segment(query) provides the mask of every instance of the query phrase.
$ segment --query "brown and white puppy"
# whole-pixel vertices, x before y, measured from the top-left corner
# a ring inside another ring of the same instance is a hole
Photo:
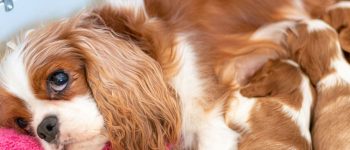
[[[233,92],[232,98],[228,101],[226,115],[226,120],[232,129],[239,131],[241,135],[239,141],[238,148],[243,150],[260,149],[312,149],[311,137],[309,129],[311,113],[314,99],[314,90],[307,76],[302,72],[297,64],[290,60],[270,60],[258,71],[254,74],[246,86],[237,91]]]
[[[316,149],[349,149],[350,147],[349,141],[350,137],[350,121],[348,118],[350,114],[350,89],[350,66],[344,58],[336,30],[324,22],[319,20],[302,21],[287,32],[287,48],[290,50],[293,57],[301,66],[306,73],[310,78],[313,84],[316,85],[318,95],[318,99],[315,108],[312,124],[312,129],[313,147]]]

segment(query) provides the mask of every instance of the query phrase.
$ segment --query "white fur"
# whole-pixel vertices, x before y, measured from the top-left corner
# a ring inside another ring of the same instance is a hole
[[[106,2],[110,4],[114,7],[123,8],[141,8],[143,9],[145,5],[144,4],[144,0],[105,0]]]
[[[179,96],[182,107],[183,122],[182,125],[182,133],[184,142],[183,145],[186,149],[192,147],[196,135],[200,135],[198,143],[201,143],[200,149],[209,149],[213,147],[221,148],[225,148],[232,147],[232,142],[236,134],[228,129],[228,127],[225,127],[224,122],[222,118],[221,107],[215,109],[211,112],[205,112],[203,107],[199,105],[203,100],[207,100],[207,98],[203,97],[205,88],[205,80],[200,78],[198,70],[196,54],[187,39],[189,35],[183,34],[179,34],[177,40],[176,52],[180,59],[181,67],[179,70],[177,75],[171,80],[171,84],[176,91]],[[212,120],[219,121],[214,123]],[[209,125],[211,128],[207,129]]]
[[[141,12],[147,16],[145,11],[145,7],[144,0],[104,0],[109,4],[111,4],[111,6],[116,7],[116,10],[123,9],[133,10],[133,12],[135,16],[139,15]]]
[[[273,23],[260,27],[251,37],[252,40],[269,40],[278,44],[280,44],[282,40],[287,28],[291,27],[296,23],[292,21],[280,21],[282,22]]]
[[[341,47],[339,42],[337,42],[337,49],[335,51],[337,54],[336,58],[332,59],[331,62],[331,68],[334,68],[337,74],[344,80],[348,83],[350,83],[350,66],[348,62],[345,59],[344,55],[343,55]]]
[[[55,115],[59,120],[59,140],[60,144],[73,144],[69,146],[75,147],[74,144],[83,142],[90,141],[90,146],[89,149],[101,148],[101,147],[108,139],[103,135],[104,129],[104,124],[103,119],[92,97],[87,92],[85,95],[77,96],[69,101],[57,100],[52,101],[39,99],[34,95],[28,74],[29,70],[27,70],[24,61],[23,49],[25,46],[25,40],[22,44],[18,45],[11,44],[10,48],[13,48],[2,61],[0,65],[0,82],[1,86],[10,93],[24,101],[29,110],[31,111],[33,120],[31,123],[34,129],[34,133],[36,134],[37,128],[44,118],[51,115]],[[49,144],[43,140],[40,141],[45,149],[54,149],[62,147],[62,145]],[[91,141],[92,139],[95,143]]]
[[[345,8],[346,9],[350,8],[350,2],[348,1],[343,1],[339,2],[327,8],[327,12],[328,11],[340,8],[340,9]]]
[[[222,115],[221,108],[220,109],[214,110],[208,118],[210,119],[201,129],[198,134],[199,136],[199,147],[197,147],[201,150],[216,150],[214,149],[223,150],[236,150],[238,145],[238,139],[240,135],[236,132],[228,127],[224,120],[224,116]]]
[[[182,106],[183,124],[183,130],[184,146],[189,147],[192,143],[194,139],[195,134],[203,122],[203,118],[199,117],[205,112],[199,107],[197,105],[201,98],[204,92],[204,82],[199,77],[197,68],[196,64],[196,57],[190,44],[186,40],[186,35],[179,35],[177,40],[179,44],[178,44],[176,48],[178,55],[180,55],[181,68],[176,76],[172,79],[171,83],[178,94],[180,98]]]
[[[311,109],[313,101],[313,97],[311,89],[311,85],[309,80],[307,76],[303,74],[302,77],[302,81],[300,87],[300,91],[302,94],[302,104],[300,110],[296,110],[293,108],[289,107],[286,105],[284,105],[282,109],[287,115],[291,117],[293,121],[297,124],[300,130],[302,136],[310,143],[311,143],[311,137],[309,129],[310,125]]]
[[[321,90],[325,89],[324,88],[336,86],[338,84],[350,84],[350,66],[346,60],[345,59],[341,51],[340,45],[338,41],[337,45],[337,49],[334,51],[337,53],[336,57],[331,60],[330,68],[334,69],[336,71],[324,77],[319,81],[317,85],[319,87],[316,89]]]
[[[307,28],[308,32],[313,32],[323,30],[325,30],[332,29],[333,31],[332,26],[331,28],[328,24],[321,20],[313,19],[315,20],[310,20],[306,22],[307,24]]]
[[[240,126],[245,131],[249,131],[250,129],[250,125],[249,127],[248,120],[249,120],[251,111],[256,103],[256,99],[254,98],[248,98],[241,95],[239,91],[237,91],[233,93],[233,99],[229,105],[229,108],[227,112],[227,116],[230,121],[231,122]]]

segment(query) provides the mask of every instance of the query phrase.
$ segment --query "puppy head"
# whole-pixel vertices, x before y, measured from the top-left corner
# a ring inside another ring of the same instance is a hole
[[[261,69],[256,72],[251,78],[247,85],[241,89],[241,95],[248,97],[256,97],[277,96],[283,96],[288,95],[295,91],[295,90],[299,88],[302,78],[300,70],[299,71],[298,66],[295,62],[288,60],[270,60],[263,65]]]
[[[153,50],[158,47],[153,45],[152,32],[143,33],[149,31],[148,27],[154,27],[148,23],[143,11],[134,12],[127,9],[113,9],[109,7],[102,7],[91,12],[85,13],[73,18],[59,22],[31,32],[5,55],[0,65],[1,69],[0,80],[5,90],[23,102],[29,110],[32,117],[31,125],[45,148],[62,149],[86,148],[95,149],[102,148],[105,142],[110,141],[114,149],[151,149],[156,148],[165,149],[166,143],[176,143],[179,138],[180,114],[178,113],[180,109],[173,93],[164,80],[160,64],[152,58],[147,50]]]
[[[334,71],[331,67],[331,62],[335,59],[339,59],[343,58],[337,34],[334,29],[324,22],[320,20],[310,20],[308,21],[302,21],[298,22],[295,26],[290,28],[286,33],[286,47],[290,52],[291,57],[297,62],[310,78],[314,85],[323,77]]]

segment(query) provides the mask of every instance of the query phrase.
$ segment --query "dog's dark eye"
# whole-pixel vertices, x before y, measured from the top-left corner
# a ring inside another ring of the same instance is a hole
[[[16,118],[15,121],[18,126],[23,129],[24,127],[25,129],[28,125],[28,122],[24,119],[20,117],[18,118]]]
[[[55,72],[51,75],[49,76],[48,80],[48,84],[49,88],[56,92],[58,92],[63,91],[66,87],[69,80],[69,77],[65,72],[61,71],[57,71]]]

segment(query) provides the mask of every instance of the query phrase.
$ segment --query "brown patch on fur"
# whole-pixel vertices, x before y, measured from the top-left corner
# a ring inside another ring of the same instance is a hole
[[[283,112],[282,107],[286,105],[296,110],[300,110],[303,99],[300,87],[302,79],[301,70],[287,63],[280,60],[270,60],[258,71],[253,76],[246,87],[242,88],[240,92],[243,96],[250,97],[257,97],[256,102],[251,111],[248,122],[249,126],[249,130],[240,133],[242,134],[239,144],[239,149],[291,149],[311,149],[311,145],[301,134],[299,128],[293,120]]]
[[[311,150],[311,145],[301,134],[299,128],[291,118],[286,116],[286,114],[282,112],[282,105],[277,102],[277,99],[269,98],[265,99],[263,98],[258,100],[259,102],[254,106],[252,110],[251,115],[249,122],[251,126],[251,131],[243,135],[240,141],[239,145],[239,149],[243,150],[260,149],[264,149],[268,150],[275,149],[294,149]]]
[[[23,102],[19,99],[10,94],[1,88],[0,89],[0,127],[9,128],[15,129],[17,131],[24,134],[32,134],[32,129],[29,124],[29,122],[31,122],[32,117],[29,111]],[[20,119],[19,118],[24,119],[22,120],[28,123],[28,125],[27,126],[23,128],[19,126],[16,122],[16,119]]]
[[[82,62],[79,60],[77,60],[73,57],[68,56],[68,54],[61,55],[57,54],[55,58],[43,60],[43,62],[33,64],[30,69],[32,69],[29,75],[32,85],[34,93],[39,99],[48,100],[69,100],[78,95],[88,93],[88,85],[86,84],[86,80],[84,74],[85,74]],[[69,81],[66,88],[61,92],[57,93],[52,91],[49,86],[47,82],[49,76],[57,70],[62,70],[69,75]],[[52,46],[54,47],[50,47],[50,50],[57,51],[62,50],[63,47],[56,47]],[[45,44],[44,42],[40,44]],[[65,46],[64,44],[60,46]]]
[[[307,30],[308,24],[304,22],[299,22],[293,29],[289,29],[287,32],[286,44],[286,48],[290,50],[291,56],[297,63],[301,65],[301,67],[308,75],[314,85],[323,77],[333,72],[334,70],[330,68],[330,64],[332,59],[337,57],[337,51],[338,47],[337,42],[337,34],[334,30],[330,28],[318,29],[310,32]]]
[[[317,106],[316,104],[313,120],[312,134],[313,140],[313,145],[315,149],[349,149],[350,147],[349,143],[350,135],[350,122],[347,121],[350,115],[350,90],[350,86],[347,84],[338,83],[337,86],[327,88],[319,92]]]

